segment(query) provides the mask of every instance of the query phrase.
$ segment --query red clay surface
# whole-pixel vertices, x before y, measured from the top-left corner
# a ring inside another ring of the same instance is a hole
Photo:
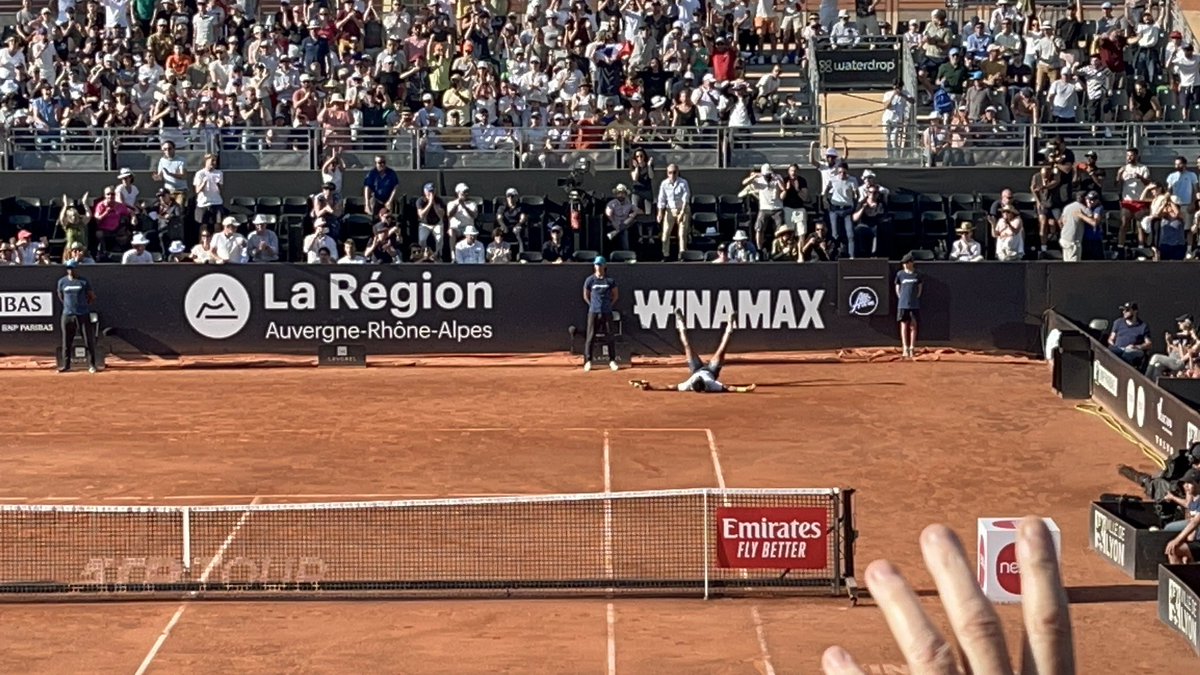
[[[1088,549],[1087,505],[1099,492],[1127,490],[1113,469],[1118,462],[1141,464],[1139,450],[1051,393],[1043,364],[956,362],[729,365],[726,380],[761,384],[756,394],[719,396],[637,392],[625,384],[632,375],[663,383],[680,378],[680,367],[646,367],[614,374],[543,367],[474,367],[334,369],[115,370],[96,376],[13,370],[4,374],[8,427],[0,436],[0,504],[53,499],[68,503],[240,503],[412,496],[601,491],[603,429],[610,434],[612,490],[631,490],[715,486],[718,480],[704,429],[713,430],[725,481],[729,487],[852,487],[858,490],[859,567],[882,555],[900,563],[942,626],[946,622],[919,557],[917,534],[928,522],[947,522],[973,546],[976,518],[1036,513],[1054,518],[1062,530],[1064,576],[1071,590],[1080,672],[1187,672],[1196,663],[1184,642],[1155,619],[1154,584],[1133,582]],[[187,606],[146,673],[401,672],[405,673],[606,672],[607,646],[606,600],[547,600],[295,602],[193,602]],[[818,673],[820,652],[835,641],[849,648],[874,673],[906,673],[879,611],[868,602],[854,609],[842,599],[614,599],[616,673]],[[178,601],[92,604],[0,604],[0,673],[135,673],[179,606]],[[999,608],[1016,650],[1020,608]]]

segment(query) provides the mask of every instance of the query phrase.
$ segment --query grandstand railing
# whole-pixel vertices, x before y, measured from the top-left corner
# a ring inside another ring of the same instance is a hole
[[[222,168],[231,171],[316,171],[332,147],[340,147],[348,169],[369,169],[375,155],[383,155],[396,170],[568,168],[580,157],[588,157],[597,169],[626,168],[635,149],[644,148],[660,167],[671,162],[686,168],[750,168],[766,163],[781,165],[806,162],[812,142],[824,142],[821,125],[776,126],[766,124],[749,127],[664,127],[597,130],[582,139],[576,130],[563,139],[547,128],[498,129],[473,135],[470,128],[444,128],[396,131],[372,128],[330,130],[286,127],[239,128],[176,128],[153,130],[78,128],[47,130],[20,129],[8,131],[2,145],[2,171],[114,171],[118,169],[151,170],[156,166],[163,141],[172,141],[189,167],[200,167],[204,153],[218,153]],[[967,166],[1033,166],[1047,141],[1060,135],[1078,153],[1095,149],[1102,164],[1122,164],[1127,147],[1139,147],[1147,164],[1169,164],[1174,157],[1200,155],[1200,121],[1144,123],[1001,124],[1000,128],[952,127],[957,136],[952,160],[937,163]],[[876,124],[840,124],[823,132],[848,146],[853,163],[919,167],[930,162],[923,143],[927,119],[903,124],[898,134]]]

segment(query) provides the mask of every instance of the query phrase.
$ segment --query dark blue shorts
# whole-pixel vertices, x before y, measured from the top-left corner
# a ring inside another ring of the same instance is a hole
[[[689,373],[693,374],[700,370],[706,370],[712,375],[714,379],[718,379],[723,366],[722,362],[714,360],[707,364],[703,364],[698,357],[693,357],[688,361]]]

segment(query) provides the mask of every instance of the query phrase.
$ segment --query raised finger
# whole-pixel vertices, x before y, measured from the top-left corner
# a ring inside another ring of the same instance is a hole
[[[932,525],[923,530],[920,540],[923,557],[932,576],[960,648],[971,671],[978,675],[1011,674],[1012,670],[1001,623],[992,605],[983,594],[959,539],[953,531],[943,525]]]
[[[865,578],[872,597],[880,607],[912,675],[943,675],[959,673],[953,649],[933,625],[921,607],[917,596],[907,582],[890,562],[880,560],[872,563],[867,567]]]
[[[1050,532],[1040,517],[1025,517],[1018,526],[1016,554],[1020,572],[1025,635],[1020,672],[1024,675],[1072,675],[1075,671],[1074,651],[1067,596],[1061,580],[1057,553]]]
[[[825,675],[865,675],[865,673],[851,654],[839,646],[830,646],[822,655],[822,669]]]

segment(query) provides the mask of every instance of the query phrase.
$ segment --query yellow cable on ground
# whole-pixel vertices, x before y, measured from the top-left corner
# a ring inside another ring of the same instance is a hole
[[[1124,438],[1138,447],[1144,455],[1158,466],[1161,471],[1166,468],[1166,461],[1156,449],[1142,442],[1119,421],[1107,411],[1097,404],[1087,403],[1080,403],[1075,406],[1076,410],[1099,417],[1104,423]]]

